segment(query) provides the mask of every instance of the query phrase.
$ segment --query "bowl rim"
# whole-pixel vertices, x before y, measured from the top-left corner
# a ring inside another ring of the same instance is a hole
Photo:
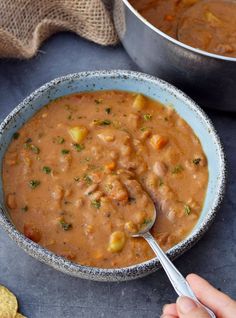
[[[27,97],[7,115],[0,125],[0,142],[3,137],[5,129],[10,121],[14,119],[18,112],[27,107],[38,98],[62,82],[78,81],[83,78],[98,79],[102,77],[113,79],[120,78],[137,80],[141,80],[148,84],[151,83],[158,86],[163,90],[173,94],[193,111],[198,115],[211,132],[211,137],[215,145],[218,149],[220,170],[217,186],[217,191],[211,207],[199,227],[194,229],[189,236],[167,251],[167,256],[173,259],[182,254],[196,243],[208,229],[215,217],[220,204],[224,196],[226,177],[226,167],[224,151],[219,137],[211,121],[202,109],[190,98],[180,90],[167,82],[154,76],[139,72],[123,70],[103,70],[99,71],[90,71],[70,74],[56,78],[37,89]],[[107,269],[82,265],[70,261],[62,257],[57,255],[36,243],[30,240],[17,230],[5,213],[4,203],[0,202],[0,224],[12,239],[31,256],[51,266],[60,271],[77,277],[100,281],[121,281],[139,278],[155,271],[161,267],[159,261],[156,257],[150,260],[126,267],[118,268],[109,268]]]
[[[173,38],[162,31],[156,27],[147,20],[130,4],[129,0],[121,0],[129,9],[133,14],[147,26],[155,32],[157,33],[169,41],[183,48],[193,52],[207,57],[216,59],[217,60],[222,60],[230,62],[236,62],[236,57],[230,57],[212,53],[196,48],[193,47]]]

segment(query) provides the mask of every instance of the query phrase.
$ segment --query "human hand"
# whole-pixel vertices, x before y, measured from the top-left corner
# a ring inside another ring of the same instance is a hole
[[[187,276],[187,280],[200,302],[213,311],[218,318],[232,318],[236,317],[236,302],[228,296],[211,286],[207,281],[195,274],[191,274]],[[207,312],[204,308],[199,306],[194,301],[187,297],[178,297],[176,304],[168,304],[163,307],[163,313],[161,318],[211,318]]]

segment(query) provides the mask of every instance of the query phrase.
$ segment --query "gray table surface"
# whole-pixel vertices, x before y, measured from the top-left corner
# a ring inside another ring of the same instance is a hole
[[[30,257],[10,240],[5,232],[0,228],[0,284],[4,284],[16,294],[19,300],[21,312],[29,318],[72,317],[96,318],[101,317],[120,317],[124,318],[159,317],[163,304],[176,300],[176,295],[162,270],[142,279],[128,282],[116,283],[102,283],[83,280],[65,275]],[[4,118],[23,98],[44,83],[60,75],[87,70],[110,69],[138,69],[129,58],[121,46],[114,47],[101,47],[68,33],[62,33],[54,36],[43,45],[39,54],[34,58],[28,61],[10,60],[0,60],[0,121]],[[234,166],[236,159],[236,114],[230,114],[211,111],[207,111],[220,135],[224,145],[228,161],[228,181],[225,199],[213,225],[204,237],[189,251],[174,262],[183,274],[193,272],[198,273],[208,279],[217,287],[232,296],[236,297],[236,170]]]

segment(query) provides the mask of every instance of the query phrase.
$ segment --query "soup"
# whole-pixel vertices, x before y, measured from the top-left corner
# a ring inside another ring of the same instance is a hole
[[[129,235],[152,221],[153,207],[150,197],[154,200],[158,211],[157,219],[151,232],[165,251],[180,241],[192,230],[198,219],[202,209],[208,182],[208,170],[207,161],[200,142],[189,125],[176,113],[173,107],[164,105],[140,94],[120,91],[99,91],[74,94],[59,98],[51,102],[39,111],[14,134],[3,161],[3,182],[6,205],[15,227],[30,239],[50,250],[77,263],[104,268],[124,267],[151,259],[154,254],[143,238],[133,238]]]
[[[188,45],[216,54],[232,57],[236,57],[236,1],[232,0],[167,0],[131,0],[130,2],[139,12],[143,16],[151,23],[162,31],[174,38]]]

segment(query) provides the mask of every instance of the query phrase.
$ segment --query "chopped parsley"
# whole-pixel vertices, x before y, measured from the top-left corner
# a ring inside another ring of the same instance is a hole
[[[111,113],[111,108],[106,108],[105,111],[108,115],[109,114]]]
[[[70,151],[67,149],[62,149],[61,152],[63,155],[68,154],[69,154]]]
[[[36,146],[32,144],[30,144],[28,148],[33,152],[33,153],[38,154],[40,153],[40,149]]]
[[[191,207],[187,204],[185,204],[184,207],[184,211],[186,215],[189,215],[191,212]]]
[[[91,185],[93,182],[90,176],[86,174],[83,176],[83,181],[84,181],[88,184],[86,185]]]
[[[180,173],[185,169],[180,165],[176,165],[172,170],[172,174],[176,174]]]
[[[28,138],[24,144],[24,148],[27,149],[31,150],[33,153],[38,154],[40,153],[40,149],[36,146],[32,144],[31,145],[32,139],[30,138]]]
[[[144,114],[143,117],[145,121],[148,121],[152,119],[152,115],[148,113],[146,114]]]
[[[73,145],[77,152],[81,152],[84,148],[85,150],[85,148],[84,144],[80,144],[77,143],[73,144]]]
[[[106,192],[109,192],[113,189],[113,185],[109,183],[107,185],[106,183],[104,187]]]
[[[59,144],[63,144],[65,141],[65,139],[63,137],[59,136],[57,136],[54,140],[55,142]]]
[[[74,181],[79,182],[80,181],[80,177],[74,177]]]
[[[193,162],[196,166],[197,165],[201,162],[201,158],[195,158],[194,160],[193,158]]]
[[[65,222],[65,221],[63,218],[61,221],[60,219],[60,224],[62,228],[64,231],[68,231],[68,230],[72,229],[72,224],[70,223]]]
[[[99,209],[101,207],[101,203],[100,200],[92,200],[91,202],[91,206],[97,209]]]
[[[94,124],[97,125],[102,126],[106,126],[111,125],[112,122],[110,120],[106,119],[104,120],[94,120]]]
[[[45,174],[50,174],[52,169],[50,167],[46,166],[44,166],[43,169],[42,169]]]
[[[163,186],[164,184],[163,180],[161,178],[159,181],[159,186]]]
[[[142,127],[139,129],[143,132],[149,129],[147,128],[149,127]]]
[[[22,210],[20,211],[27,212],[28,210],[28,206],[26,205],[20,209]]]
[[[101,104],[103,100],[101,99],[96,99],[93,101],[97,104]]]
[[[30,180],[29,182],[29,186],[33,189],[34,189],[39,186],[41,182],[38,180]]]
[[[16,131],[13,135],[13,139],[16,140],[19,138],[20,134],[17,132]]]

